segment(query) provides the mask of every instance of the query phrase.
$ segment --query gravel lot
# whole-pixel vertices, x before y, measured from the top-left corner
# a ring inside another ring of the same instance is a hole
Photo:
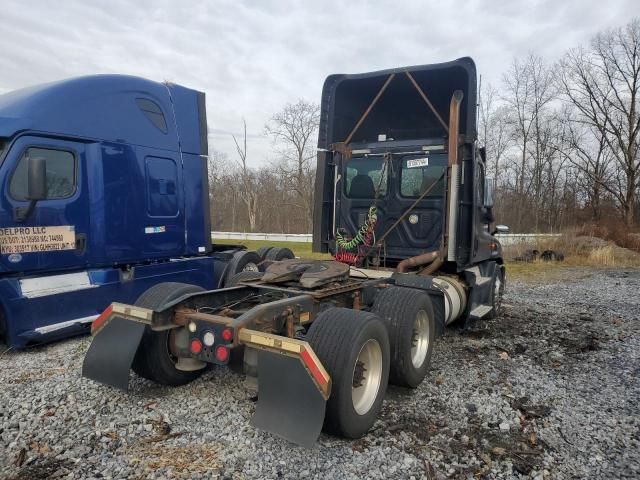
[[[370,434],[355,442],[322,435],[316,449],[306,451],[250,427],[248,421],[255,405],[249,399],[241,377],[217,368],[192,384],[178,389],[162,388],[136,378],[130,395],[80,378],[81,363],[90,338],[81,338],[23,352],[8,352],[0,357],[2,388],[0,395],[0,478],[416,478],[640,478],[640,364],[640,270],[600,270],[572,268],[562,270],[562,277],[550,282],[511,282],[505,299],[506,307],[503,318],[476,323],[466,330],[451,329],[436,345],[431,374],[417,391],[389,388],[381,417]]]

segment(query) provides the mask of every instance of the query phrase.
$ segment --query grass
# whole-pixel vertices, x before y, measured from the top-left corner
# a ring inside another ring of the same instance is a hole
[[[614,243],[606,241],[596,237],[580,236],[566,234],[556,239],[539,241],[535,244],[527,244],[505,247],[504,252],[509,277],[522,280],[530,279],[541,280],[550,280],[562,277],[566,269],[573,267],[614,268],[635,268],[640,267],[640,254],[632,250],[620,247]],[[553,261],[549,262],[538,260],[531,262],[512,262],[511,259],[522,254],[527,249],[536,249],[541,252],[550,249],[563,253],[565,257],[564,261],[560,262]]]
[[[521,245],[517,247],[505,247],[505,256],[508,278],[522,280],[552,280],[564,277],[566,268],[575,267],[640,267],[640,255],[632,251],[619,247],[612,243],[601,241],[595,245],[586,245],[583,237],[574,237],[567,235],[556,240],[540,242],[535,245]],[[315,259],[331,259],[328,254],[313,253],[311,249],[311,243],[301,242],[280,242],[256,240],[239,241],[231,240],[214,240],[216,244],[243,244],[250,250],[255,250],[263,246],[287,247],[291,249],[297,257]],[[513,262],[508,260],[518,255],[528,248],[535,248],[541,251],[548,249],[553,249],[564,253],[566,259],[562,262],[546,262],[537,260],[532,262]]]
[[[262,240],[248,240],[242,241],[223,239],[213,239],[213,242],[217,244],[241,244],[246,246],[250,250],[256,250],[261,247],[265,246],[284,247],[291,249],[296,257],[315,259],[327,259],[331,258],[330,255],[312,252],[312,244],[305,242],[282,242]]]

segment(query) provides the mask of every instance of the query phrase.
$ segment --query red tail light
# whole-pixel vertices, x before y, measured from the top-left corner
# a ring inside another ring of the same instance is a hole
[[[202,343],[197,339],[192,339],[190,343],[190,351],[194,354],[199,354],[202,350]]]
[[[230,328],[226,328],[222,331],[221,335],[224,341],[229,342],[233,340],[233,332]]]
[[[227,348],[221,345],[215,348],[215,355],[216,359],[220,362],[226,362],[229,356],[229,352]]]

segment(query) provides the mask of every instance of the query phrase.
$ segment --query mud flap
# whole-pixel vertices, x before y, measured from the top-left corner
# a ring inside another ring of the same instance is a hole
[[[319,435],[323,425],[326,405],[326,401],[307,370],[299,358],[280,353],[263,350],[258,350],[258,401],[255,413],[250,423],[254,426],[272,433],[306,448],[313,447]]]
[[[127,391],[128,387],[131,365],[147,325],[119,317],[115,317],[106,323],[94,337],[90,346],[85,356],[83,364],[82,375],[95,381]]]

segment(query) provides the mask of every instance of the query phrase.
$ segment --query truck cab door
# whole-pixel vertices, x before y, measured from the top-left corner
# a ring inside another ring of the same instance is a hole
[[[24,136],[18,138],[11,146],[0,168],[1,201],[0,216],[0,269],[10,272],[26,272],[38,270],[53,271],[86,266],[86,248],[89,223],[89,209],[86,185],[86,159],[85,146],[81,143],[36,136]],[[46,175],[46,193],[43,199],[37,201],[29,215],[25,217],[24,212],[29,207],[28,190],[28,164],[30,156],[44,159]]]

